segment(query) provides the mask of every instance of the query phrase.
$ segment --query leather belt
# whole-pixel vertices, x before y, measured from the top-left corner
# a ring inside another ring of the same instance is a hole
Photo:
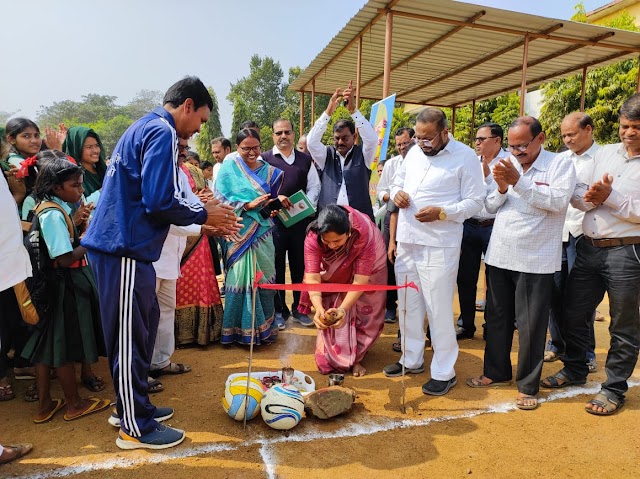
[[[472,225],[480,227],[484,227],[493,226],[495,220],[493,218],[489,219],[481,220],[470,218],[465,221]]]
[[[603,248],[620,246],[640,244],[640,237],[636,236],[632,237],[612,238],[608,238],[596,239],[584,235],[584,238],[595,247]]]

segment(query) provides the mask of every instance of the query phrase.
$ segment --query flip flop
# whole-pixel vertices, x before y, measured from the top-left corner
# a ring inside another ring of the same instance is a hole
[[[89,407],[80,413],[74,416],[70,416],[65,413],[63,417],[65,421],[70,421],[78,419],[85,416],[90,415],[109,408],[111,404],[110,400],[94,398],[89,398],[92,403]]]
[[[169,365],[164,368],[150,371],[149,374],[152,378],[157,378],[163,375],[178,375],[187,373],[191,371],[191,367],[187,365],[180,363],[175,363],[171,362]]]
[[[91,376],[87,376],[80,379],[82,383],[89,391],[94,392],[99,392],[104,390],[106,386],[102,378],[95,375]]]
[[[516,399],[516,406],[518,409],[525,410],[532,410],[536,409],[539,405],[538,397],[529,395],[525,395],[525,396]],[[524,400],[528,400],[526,399],[533,399],[535,404],[527,405],[524,404]]]
[[[34,418],[33,420],[35,424],[40,424],[48,422],[53,419],[56,413],[60,411],[66,404],[65,399],[53,399],[53,402],[57,405],[49,412],[47,416],[41,419]]]
[[[481,376],[467,379],[466,383],[469,387],[474,388],[483,388],[498,387],[502,387],[511,385],[511,381],[493,381],[490,383],[486,384],[482,382],[482,379],[489,379],[482,375]]]
[[[9,457],[2,458],[0,455],[0,464],[5,464],[20,458],[24,456],[30,452],[34,447],[30,444],[27,443],[23,444],[5,445],[2,456],[6,452],[8,456],[12,451],[16,454]]]

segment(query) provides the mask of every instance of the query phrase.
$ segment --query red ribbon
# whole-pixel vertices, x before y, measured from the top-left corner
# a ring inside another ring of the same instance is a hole
[[[379,291],[398,290],[408,288],[412,288],[419,292],[418,286],[412,281],[402,285],[385,285],[373,284],[361,285],[353,284],[331,283],[309,284],[304,283],[290,284],[277,284],[265,283],[261,284],[257,283],[264,277],[261,271],[257,271],[256,277],[254,283],[254,287],[263,289],[276,290],[305,291],[315,291],[331,293],[355,291],[362,291],[366,292],[373,291]]]
[[[29,176],[29,168],[36,165],[36,156],[34,155],[22,161],[18,170],[15,175],[16,178],[24,178]]]

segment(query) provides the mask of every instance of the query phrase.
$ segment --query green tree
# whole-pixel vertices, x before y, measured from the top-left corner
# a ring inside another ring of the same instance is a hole
[[[256,121],[261,126],[271,126],[272,122],[279,117],[284,109],[284,96],[283,73],[281,66],[278,62],[269,57],[262,58],[258,55],[253,55],[250,61],[250,70],[249,75],[232,84],[227,99],[234,104],[234,114],[236,110],[235,106],[238,101],[244,102],[248,115],[243,118],[238,118],[234,115],[232,124],[238,125],[245,121],[250,120]]]
[[[162,106],[163,94],[162,92],[153,90],[147,90],[143,89],[137,93],[135,97],[125,106],[126,114],[131,118],[135,120],[143,116],[157,106]]]
[[[237,134],[240,130],[240,125],[249,119],[250,115],[249,110],[245,102],[242,98],[237,98],[233,103],[234,105],[232,117],[232,123],[231,130],[229,138],[233,145]]]
[[[20,111],[1,111],[0,109],[0,127],[4,128],[10,117],[11,117]]]
[[[619,141],[617,131],[619,107],[626,99],[635,93],[638,75],[638,59],[622,61],[608,66],[588,71],[585,89],[585,112],[591,116],[594,121],[594,138],[600,143],[605,144]],[[543,87],[544,103],[541,112],[540,119],[547,137],[547,147],[552,150],[558,150],[563,144],[560,134],[560,123],[567,114],[579,110],[581,90],[582,73],[567,78],[548,83]],[[635,18],[624,11],[613,19],[601,24],[608,27],[634,31],[639,31],[635,24]],[[576,5],[576,13],[571,20],[585,22],[587,17],[582,3]]]
[[[99,136],[103,144],[106,156],[110,156],[118,141],[128,127],[135,121],[129,116],[122,114],[106,120],[100,120],[96,122],[82,125],[73,125],[76,126],[85,126],[94,130]]]
[[[211,95],[213,102],[213,107],[208,121],[201,127],[201,132],[195,137],[196,149],[201,161],[208,161],[213,162],[213,158],[211,152],[210,144],[213,139],[222,136],[222,130],[220,120],[219,110],[217,96],[212,87],[208,87],[209,94]]]

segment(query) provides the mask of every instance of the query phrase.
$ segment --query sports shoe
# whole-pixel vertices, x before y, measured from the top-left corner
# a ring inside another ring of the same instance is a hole
[[[458,383],[455,375],[454,377],[447,381],[431,379],[425,384],[422,387],[422,392],[425,394],[440,396],[445,394],[453,387]]]
[[[293,320],[294,321],[306,327],[310,327],[314,326],[314,323],[312,319],[307,315],[301,313],[297,311],[294,311],[292,316]]]
[[[274,322],[275,324],[278,328],[278,330],[284,330],[286,327],[286,323],[282,313],[276,313],[274,318]]]
[[[158,423],[154,430],[140,437],[133,437],[128,435],[121,429],[116,440],[116,444],[119,448],[127,450],[138,449],[153,449],[155,450],[173,447],[181,443],[185,437],[185,431],[169,427]]]
[[[383,371],[386,377],[397,377],[402,376],[402,364],[398,362],[393,364],[385,366],[383,369]],[[424,364],[416,368],[411,368],[405,367],[405,374],[419,374],[424,372]]]
[[[173,416],[174,412],[174,408],[164,407],[157,407],[154,413],[154,419],[159,422],[165,421],[169,419]],[[113,426],[119,428],[121,424],[121,420],[117,413],[115,408],[113,408],[113,411],[108,419],[108,423]]]
[[[387,323],[391,324],[395,323],[397,319],[396,312],[395,310],[391,310],[387,309],[385,315],[384,322]]]

